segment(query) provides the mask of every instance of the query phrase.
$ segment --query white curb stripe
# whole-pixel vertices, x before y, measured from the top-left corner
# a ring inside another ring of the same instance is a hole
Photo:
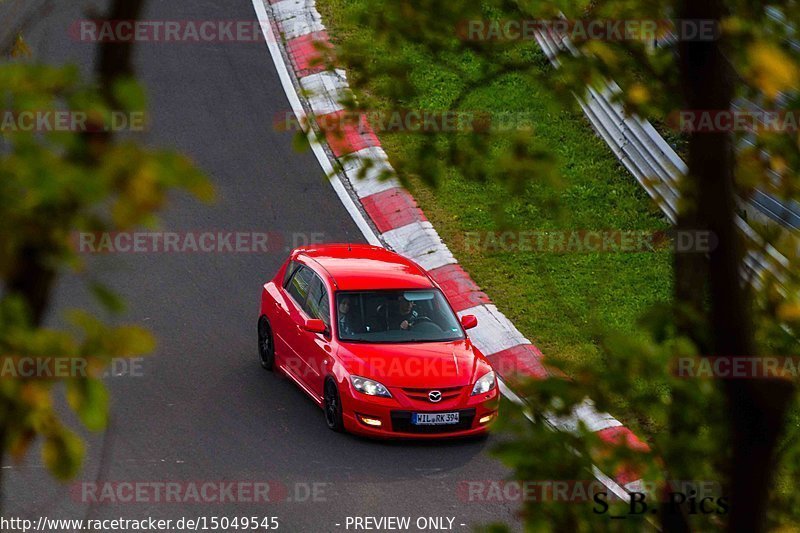
[[[645,492],[645,485],[643,480],[639,479],[628,483],[622,486],[627,492]]]
[[[383,149],[379,147],[369,147],[349,155],[343,166],[344,171],[350,180],[352,186],[359,198],[363,198],[394,188],[401,187],[400,182],[395,178],[380,181],[379,177],[384,171],[395,172],[388,161],[388,157]],[[366,161],[372,161],[371,165],[367,170],[363,179],[358,177]]]
[[[595,432],[608,428],[622,426],[621,422],[617,421],[614,417],[607,413],[599,412],[595,409],[594,402],[587,397],[583,402],[575,407],[572,415],[560,418],[551,416],[547,417],[548,421],[555,427],[563,431],[575,434],[578,429],[579,422],[583,422],[586,426],[588,431]]]
[[[457,262],[453,255],[442,241],[430,222],[422,221],[413,223],[385,232],[382,236],[387,245],[396,252],[416,262],[427,271]]]
[[[513,403],[521,406],[525,406],[524,402],[518,395],[508,388],[504,381],[499,377],[497,377],[497,381],[499,386],[500,392]],[[530,415],[526,413],[526,418],[533,419]]]
[[[604,474],[600,469],[593,465],[592,468],[592,472],[596,479],[613,492],[617,497],[626,502],[630,502],[631,496],[627,491],[614,480]],[[657,525],[653,521],[652,517],[646,516],[645,519],[653,525]]]
[[[340,101],[347,96],[348,86],[345,71],[337,68],[335,72],[326,71],[304,77],[299,80],[309,104],[315,115],[320,116],[343,110],[344,106]]]
[[[631,498],[627,488],[630,487],[638,488],[643,485],[643,480],[638,480],[628,483],[624,487],[619,485],[616,481],[606,475],[596,466],[592,464],[592,473],[594,477],[623,501],[630,502]],[[502,394],[514,403],[522,407],[524,416],[529,419],[532,423],[535,423],[534,418],[523,400],[518,397],[515,393],[508,388],[502,379],[498,379],[499,388]],[[653,523],[650,517],[646,517],[650,523]]]
[[[306,114],[293,84],[271,25],[264,0],[252,0],[267,46],[276,68],[282,86],[292,108],[300,124],[305,124]],[[373,245],[382,246],[381,242],[368,223],[339,178],[338,174],[334,173],[332,165],[322,147],[317,141],[315,135],[309,133],[308,137],[313,152],[325,173],[329,176],[330,183],[345,208],[368,242]]]
[[[326,29],[322,23],[322,17],[316,9],[314,0],[283,0],[272,5],[272,9],[273,17],[279,24],[280,29],[285,39],[288,40],[310,33]]]
[[[513,324],[494,304],[482,304],[458,312],[459,316],[470,314],[476,316],[478,320],[478,326],[469,332],[470,338],[473,342],[484,355],[489,356],[519,345],[531,343]]]

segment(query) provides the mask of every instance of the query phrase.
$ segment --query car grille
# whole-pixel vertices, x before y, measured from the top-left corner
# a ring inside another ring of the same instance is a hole
[[[411,423],[412,411],[391,411],[391,417],[393,431],[397,432],[423,434],[449,433],[459,431],[470,429],[475,417],[475,409],[464,409],[459,411],[459,422],[455,424],[439,425],[415,425]]]
[[[433,403],[430,400],[428,395],[431,390],[438,390],[442,393],[442,397],[440,401],[434,403],[439,403],[456,398],[459,396],[463,387],[451,387],[449,388],[443,388],[439,389],[433,388],[404,388],[402,389],[405,395],[412,400]]]

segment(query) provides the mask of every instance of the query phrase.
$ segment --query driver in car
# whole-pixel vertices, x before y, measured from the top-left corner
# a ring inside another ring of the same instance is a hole
[[[346,296],[340,299],[338,305],[338,327],[340,332],[347,336],[351,336],[357,334],[362,329],[356,318],[356,313],[353,312],[351,306],[350,298]]]
[[[415,304],[402,296],[399,300],[399,304],[397,310],[390,318],[390,329],[398,329],[407,330],[412,327],[418,318],[418,313],[414,308]]]

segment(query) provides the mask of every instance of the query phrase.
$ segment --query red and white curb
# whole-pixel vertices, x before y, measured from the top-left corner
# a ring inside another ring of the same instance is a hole
[[[381,180],[380,176],[392,168],[377,136],[367,128],[343,120],[338,132],[324,127],[327,147],[320,145],[313,131],[307,131],[314,152],[340,198],[369,242],[387,247],[413,260],[426,269],[442,288],[458,315],[472,314],[478,317],[478,326],[469,332],[471,340],[492,363],[500,376],[500,391],[512,401],[525,404],[507,385],[514,382],[514,375],[543,379],[551,374],[542,362],[542,354],[498,309],[459,264],[410,194],[395,179]],[[319,50],[332,47],[314,0],[252,0],[271,55],[293,110],[300,124],[306,124],[309,116],[316,117],[319,123],[332,124],[345,109],[341,102],[350,96],[345,70],[327,71]],[[553,428],[565,431],[575,431],[580,421],[607,443],[630,446],[633,450],[648,451],[648,447],[610,414],[598,412],[588,398],[566,418],[548,417]],[[642,484],[634,473],[622,471],[609,478],[595,468],[595,476],[621,498],[629,498],[626,490],[634,490]],[[365,177],[358,177],[366,161],[370,161]],[[334,173],[334,167],[344,169]]]

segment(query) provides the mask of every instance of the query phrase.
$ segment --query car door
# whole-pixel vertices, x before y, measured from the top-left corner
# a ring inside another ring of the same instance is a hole
[[[290,261],[287,265],[280,286],[276,288],[273,301],[275,306],[270,305],[265,311],[272,323],[272,327],[276,354],[277,359],[281,365],[286,361],[290,360],[294,356],[294,352],[291,346],[292,337],[294,334],[294,329],[289,317],[289,305],[291,305],[292,300],[287,291],[290,282],[293,275],[301,264],[295,261]]]
[[[314,273],[303,309],[308,317],[322,320],[327,327],[327,333],[315,333],[301,329],[298,343],[300,355],[304,360],[308,369],[306,384],[317,394],[322,396],[327,364],[331,355],[331,317],[328,292],[323,281],[318,275]]]
[[[305,322],[306,315],[303,309],[310,287],[315,275],[311,269],[299,263],[285,284],[283,293],[284,301],[282,322],[279,326],[282,338],[287,348],[285,355],[286,370],[296,378],[306,383],[305,375],[309,372],[302,354],[301,343],[301,337],[302,327]]]

